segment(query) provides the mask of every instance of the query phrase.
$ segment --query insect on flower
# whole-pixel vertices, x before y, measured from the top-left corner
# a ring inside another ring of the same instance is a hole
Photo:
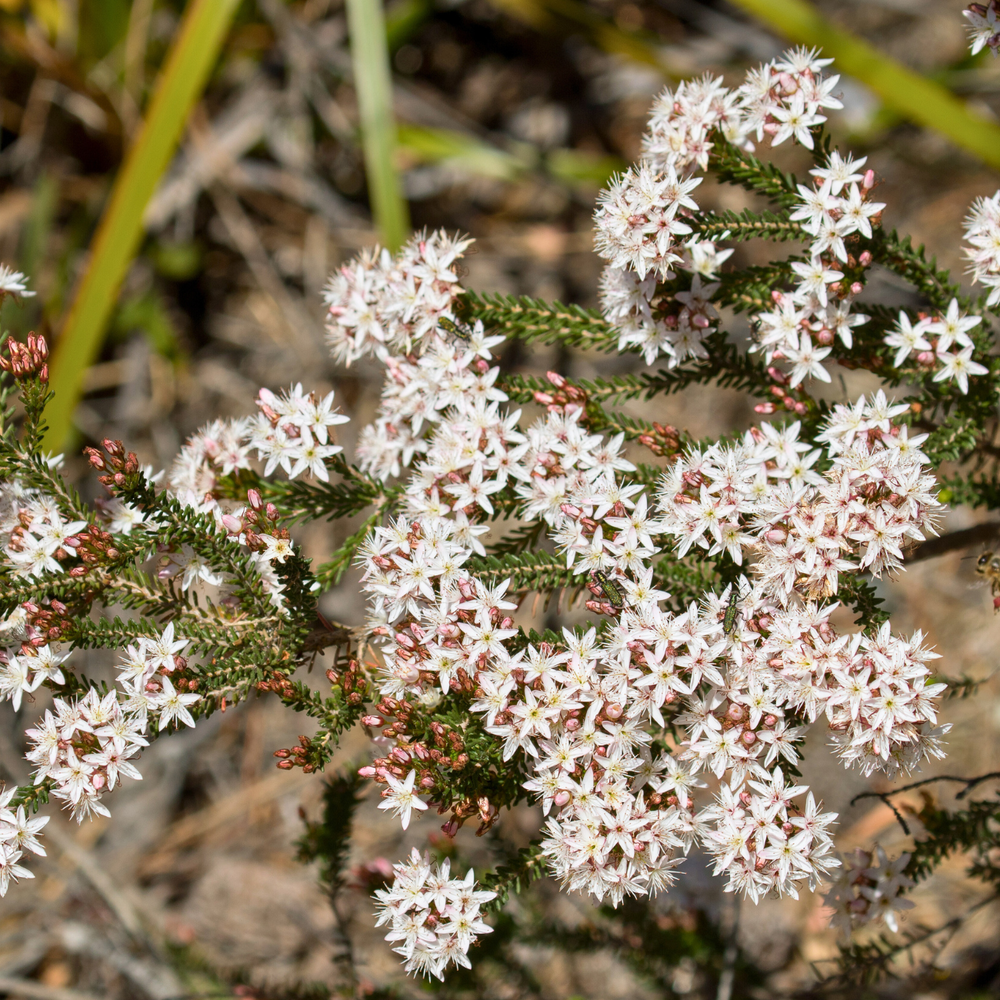
[[[594,571],[594,579],[600,588],[603,595],[615,608],[621,608],[625,602],[620,588],[602,571]]]
[[[995,598],[1000,597],[1000,555],[992,551],[988,551],[981,554],[977,560],[976,567],[976,573],[986,581],[990,581],[991,592]],[[994,601],[995,612],[1000,610],[1000,603]]]
[[[739,612],[737,605],[740,595],[735,585],[731,591],[723,622],[723,630],[725,635],[730,635],[734,629]]]
[[[438,325],[446,331],[460,339],[466,341],[471,340],[472,331],[467,325],[443,316],[438,319]]]

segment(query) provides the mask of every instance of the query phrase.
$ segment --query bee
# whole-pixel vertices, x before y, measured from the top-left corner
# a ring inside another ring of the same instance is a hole
[[[594,571],[594,577],[601,590],[604,597],[616,608],[621,608],[625,602],[620,588],[602,571]]]
[[[1000,554],[987,550],[978,557],[976,565],[976,573],[985,580],[989,580],[994,598],[1000,597]],[[995,610],[1000,610],[1000,605],[994,600]]]
[[[438,325],[447,332],[464,341],[470,341],[472,334],[472,330],[465,324],[453,320],[447,317],[441,316],[438,321]]]

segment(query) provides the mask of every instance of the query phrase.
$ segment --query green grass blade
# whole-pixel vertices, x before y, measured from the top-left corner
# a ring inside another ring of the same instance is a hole
[[[111,195],[92,245],[90,261],[56,345],[50,368],[50,386],[55,394],[44,415],[49,428],[43,446],[53,452],[65,446],[85,372],[97,355],[122,282],[143,235],[143,213],[175,149],[190,111],[201,93],[218,55],[240,0],[191,0],[158,80],[147,115],[115,181]]]
[[[834,68],[863,83],[879,96],[885,105],[907,119],[938,131],[991,166],[1000,168],[1000,126],[971,110],[958,98],[940,85],[910,70],[862,40],[830,23],[806,0],[733,0],[739,7],[771,26],[794,43],[823,48],[823,54],[836,60]]]
[[[380,0],[347,0],[348,19],[354,80],[358,99],[365,164],[372,210],[383,243],[392,251],[396,251],[406,239],[410,228],[408,206],[402,195],[395,157],[397,137],[392,105],[392,91],[384,13]]]

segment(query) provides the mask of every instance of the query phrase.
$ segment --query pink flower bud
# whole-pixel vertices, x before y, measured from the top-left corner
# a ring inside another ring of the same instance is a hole
[[[569,792],[567,790],[561,789],[553,796],[553,801],[556,806],[561,808],[569,803],[571,797]]]
[[[863,251],[859,258],[859,262],[861,266],[867,268],[872,262],[872,255],[868,250]]]
[[[614,703],[605,707],[605,714],[609,719],[616,720],[620,718],[623,713],[623,708],[619,703]]]
[[[376,715],[366,715],[361,718],[362,724],[368,726],[381,726],[385,720],[381,717]]]
[[[875,175],[874,170],[869,168],[865,173],[862,183],[863,189],[867,191],[872,189],[875,185]]]
[[[376,768],[370,765],[368,765],[359,769],[358,773],[360,777],[370,778],[376,776]]]
[[[834,333],[825,328],[816,333],[816,339],[822,346],[828,346],[834,342]]]
[[[251,488],[248,492],[248,501],[251,507],[256,511],[260,511],[264,505],[260,494],[258,490]]]
[[[773,403],[769,402],[755,405],[754,411],[760,414],[765,415],[773,414],[777,408]]]
[[[236,535],[240,534],[243,529],[243,523],[241,519],[229,514],[224,514],[221,519],[223,525],[229,534]]]
[[[859,295],[863,289],[862,283],[856,281],[851,284],[850,288],[852,295]]]
[[[459,828],[458,823],[455,819],[452,819],[442,825],[441,829],[443,834],[452,839],[457,833]]]
[[[751,730],[747,730],[742,735],[741,740],[746,746],[750,746],[755,743],[757,738],[755,732]]]

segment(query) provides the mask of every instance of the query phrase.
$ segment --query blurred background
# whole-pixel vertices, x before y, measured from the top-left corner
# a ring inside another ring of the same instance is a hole
[[[83,366],[66,466],[87,496],[99,494],[78,455],[82,444],[120,437],[155,469],[166,468],[187,436],[213,417],[249,414],[259,386],[333,390],[353,422],[343,428],[346,453],[377,405],[383,371],[373,363],[338,369],[324,347],[321,290],[330,272],[378,240],[369,205],[346,13],[341,0],[246,0],[239,4],[203,93],[144,215],[144,233],[92,362]],[[323,778],[274,771],[272,753],[309,729],[279,705],[262,699],[239,706],[143,754],[143,780],[113,794],[112,819],[72,829],[58,817],[36,880],[16,887],[0,903],[0,995],[62,999],[202,996],[417,995],[376,930],[368,892],[383,866],[434,835],[436,817],[425,815],[404,834],[367,798],[358,811],[350,863],[361,868],[331,906],[314,866],[298,863],[296,843],[323,808]],[[395,166],[415,229],[440,226],[476,237],[463,266],[466,287],[595,306],[600,263],[592,251],[592,203],[603,182],[637,157],[650,102],[666,84],[709,71],[736,85],[748,67],[775,57],[788,45],[776,25],[719,0],[389,0],[386,28],[398,138]],[[27,273],[37,297],[3,307],[2,327],[20,336],[33,328],[58,341],[123,156],[137,135],[161,66],[185,13],[179,0],[0,0],[0,261]],[[836,945],[817,897],[744,907],[740,919],[696,856],[675,892],[644,914],[604,915],[545,881],[510,907],[529,935],[502,924],[470,975],[448,984],[442,995],[538,998],[716,996],[718,971],[697,941],[732,932],[740,948],[737,995],[862,994],[821,980],[836,973]],[[836,143],[871,159],[887,221],[961,274],[961,221],[972,199],[997,190],[997,170],[930,129],[914,124],[855,78],[840,81],[844,109],[830,118]],[[1000,768],[999,624],[962,551],[924,563],[882,589],[897,629],[922,628],[943,655],[941,673],[981,681],[972,697],[946,702],[952,753],[937,772],[970,776]],[[1000,997],[1000,912],[984,886],[965,878],[969,858],[954,858],[916,892],[907,930],[943,928],[891,966],[901,979],[871,988],[870,996]],[[1000,61],[968,56],[961,0],[821,0],[814,6],[834,25],[964,98],[987,121],[1000,114]],[[910,842],[879,800],[849,801],[873,785],[830,760],[818,733],[804,774],[828,807],[843,812],[839,846],[882,844],[897,854]],[[735,391],[696,387],[670,399],[628,406],[700,437],[750,425],[751,404]],[[511,344],[501,360],[505,370],[583,376],[635,370],[640,359]],[[540,814],[526,806],[504,821],[492,846],[462,830],[457,848],[479,868],[534,835]],[[41,690],[34,703],[0,713],[0,764],[7,780],[24,780],[18,741],[47,702]],[[308,556],[323,558],[357,528],[349,521],[312,526],[298,536]],[[351,573],[322,606],[333,619],[357,625],[364,614],[355,576]],[[702,206],[740,210],[754,204],[744,192],[708,182],[698,190]],[[918,304],[903,282],[881,273],[868,294],[891,305]],[[852,372],[830,391],[855,395],[872,387],[864,373]],[[919,809],[922,793],[951,804],[947,785],[902,795],[900,805]],[[809,169],[804,150],[782,147],[775,156],[787,169]],[[344,742],[342,762],[360,760],[369,744],[360,732]],[[743,243],[737,261],[769,260],[771,247]],[[968,527],[986,515],[959,509],[947,527]],[[747,336],[745,318],[728,317],[733,337]],[[559,622],[552,608],[524,621]]]

